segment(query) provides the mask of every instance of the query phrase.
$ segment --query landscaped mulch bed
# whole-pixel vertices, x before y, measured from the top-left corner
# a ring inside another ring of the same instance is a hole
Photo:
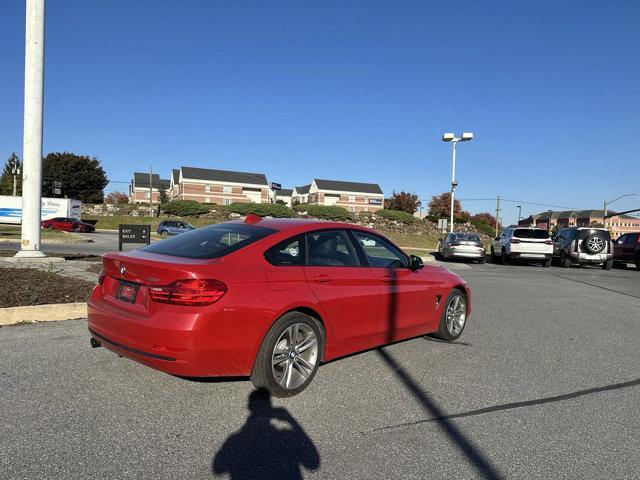
[[[87,281],[58,275],[41,270],[26,268],[0,268],[0,308],[20,306],[27,306],[47,304],[82,302],[87,300],[95,284]]]
[[[102,261],[102,257],[99,255],[85,254],[67,253],[47,252],[46,255],[48,257],[57,257],[64,258],[67,260],[98,261]],[[13,257],[17,252],[14,250],[0,250],[0,257]]]

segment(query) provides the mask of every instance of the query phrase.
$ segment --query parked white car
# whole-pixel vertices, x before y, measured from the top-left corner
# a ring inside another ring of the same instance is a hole
[[[494,263],[500,263],[505,264],[518,262],[520,260],[540,261],[544,267],[550,267],[553,255],[553,243],[548,232],[540,228],[526,227],[510,227],[503,230],[501,236],[494,239],[491,248],[491,252]]]

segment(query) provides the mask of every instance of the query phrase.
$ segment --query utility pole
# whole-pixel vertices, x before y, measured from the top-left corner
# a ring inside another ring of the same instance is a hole
[[[149,180],[150,210],[150,217],[154,218],[153,204],[153,200],[152,179],[152,166],[150,166],[149,176]]]
[[[45,11],[45,0],[26,0],[25,58],[24,103],[23,161],[23,174],[21,236],[21,250],[17,252],[16,257],[45,257],[40,249],[41,231],[41,192],[43,117],[44,69]]]
[[[607,226],[607,222],[608,206],[608,202],[606,201],[604,201],[604,209],[603,222],[603,226],[606,230]]]
[[[519,224],[519,223],[521,219],[521,208],[523,208],[519,205],[517,206],[518,212],[518,226]]]
[[[495,236],[498,237],[499,233],[499,227],[500,221],[499,223],[500,215],[500,196],[497,197],[496,216],[496,221]]]

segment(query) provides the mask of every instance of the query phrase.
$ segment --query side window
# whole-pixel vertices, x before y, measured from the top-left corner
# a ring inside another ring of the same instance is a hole
[[[636,244],[637,242],[638,234],[629,234],[625,240],[625,244],[631,246]]]
[[[353,247],[345,231],[322,231],[309,233],[306,238],[307,246],[307,261],[309,266],[360,266],[360,263]]]
[[[384,268],[406,268],[407,264],[406,257],[401,251],[379,236],[360,231],[351,231],[364,251],[371,267]]]
[[[304,264],[304,257],[302,249],[302,237],[295,237],[297,238],[288,239],[270,248],[265,254],[266,260],[273,265],[280,266],[298,266]]]

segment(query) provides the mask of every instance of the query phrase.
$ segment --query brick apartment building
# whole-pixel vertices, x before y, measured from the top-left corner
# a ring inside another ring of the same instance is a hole
[[[544,212],[530,216],[522,220],[517,224],[520,226],[536,226],[545,229],[552,229],[557,225],[560,227],[573,227],[604,226],[604,210],[576,210]],[[624,233],[629,232],[640,231],[640,218],[627,215],[617,215],[607,218],[606,225],[611,231],[613,238],[616,238]],[[610,215],[616,212],[609,212]]]
[[[129,203],[149,203],[152,197],[154,203],[159,203],[159,192],[158,188],[161,184],[164,186],[169,196],[170,196],[170,181],[166,179],[160,179],[158,174],[152,174],[150,179],[149,173],[138,172],[134,172],[133,177],[129,186]],[[152,187],[150,191],[150,182]]]
[[[182,166],[180,169],[173,170],[170,182],[170,189],[173,199],[194,200],[199,202],[225,205],[233,203],[267,203],[272,201],[272,194],[265,175],[260,173],[239,172]]]
[[[352,212],[372,212],[382,209],[384,205],[384,196],[379,184],[318,179],[314,179],[311,184],[300,187],[295,187],[292,196],[293,203],[304,203],[320,205],[334,205],[343,207]]]

